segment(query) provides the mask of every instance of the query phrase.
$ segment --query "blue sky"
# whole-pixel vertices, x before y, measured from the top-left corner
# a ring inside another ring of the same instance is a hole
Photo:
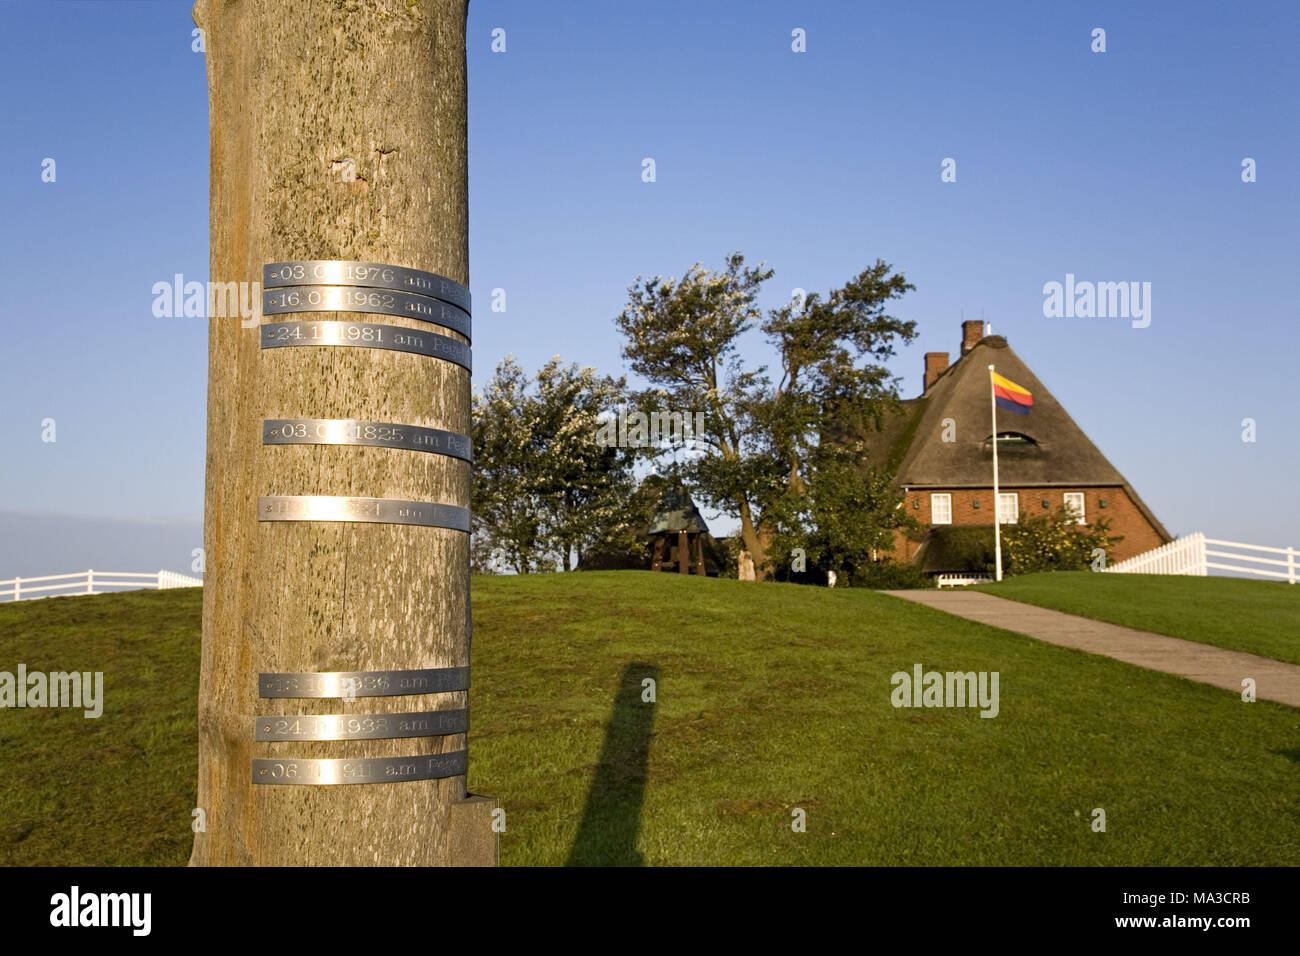
[[[922,333],[893,363],[906,397],[918,393],[924,351],[957,351],[960,319],[984,317],[1011,343],[1170,529],[1269,545],[1300,544],[1293,488],[1300,469],[1295,377],[1300,342],[1296,255],[1300,247],[1300,69],[1295,52],[1300,3],[1130,4],[763,2],[472,2],[469,21],[471,287],[476,298],[475,384],[508,352],[533,369],[553,355],[621,373],[620,340],[612,322],[637,274],[680,274],[697,259],[714,266],[734,248],[775,268],[763,304],[776,307],[797,287],[825,292],[880,256],[918,286],[895,309]],[[153,282],[207,279],[207,105],[203,55],[191,51],[189,2],[0,3],[0,276],[7,293],[0,302],[0,511],[195,522],[202,517],[206,357],[205,320],[152,316]],[[1139,330],[1123,319],[1044,318],[1042,285],[1070,273],[1082,280],[1151,282],[1152,324]],[[0,569],[20,564],[31,543],[16,532],[0,542]],[[507,312],[487,311],[492,288],[507,290]],[[506,29],[507,52],[490,53],[491,30]],[[756,336],[746,354],[760,364],[772,359]],[[956,159],[957,182],[940,182],[943,158]],[[1256,160],[1258,181],[1241,182],[1242,158]],[[791,52],[792,29],[806,30],[807,53]],[[41,182],[43,158],[56,159],[57,182]],[[1256,419],[1257,442],[1243,443],[1241,420]],[[644,157],[656,160],[657,182],[641,182]],[[1090,51],[1095,27],[1106,29],[1106,53]],[[57,442],[41,442],[43,419],[55,419]]]

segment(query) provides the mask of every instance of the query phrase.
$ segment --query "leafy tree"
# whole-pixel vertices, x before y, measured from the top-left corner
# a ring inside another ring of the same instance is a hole
[[[747,268],[739,251],[728,258],[725,271],[716,274],[695,263],[680,280],[669,278],[637,279],[629,289],[628,304],[615,321],[627,340],[622,353],[633,369],[653,386],[636,397],[639,402],[653,408],[669,402],[679,411],[705,412],[705,434],[696,437],[697,447],[703,444],[702,454],[688,465],[689,477],[706,503],[738,513],[744,545],[755,555],[762,555],[757,529],[757,491],[779,485],[779,463],[758,454],[762,441],[756,418],[764,379],[762,370],[748,371],[738,352],[738,339],[762,317],[756,302],[761,285],[773,272],[761,266]]]
[[[739,516],[742,541],[760,567],[795,545],[815,548],[828,568],[849,568],[889,540],[889,531],[907,518],[898,514],[883,471],[862,471],[854,432],[878,427],[885,411],[897,401],[896,380],[881,363],[894,353],[895,343],[915,337],[914,323],[887,314],[887,303],[913,288],[883,260],[823,297],[815,293],[770,312],[761,327],[780,359],[781,378],[773,384],[764,366],[748,369],[738,351],[739,340],[763,318],[756,299],[772,269],[746,266],[741,252],[728,256],[724,270],[715,273],[696,263],[680,278],[637,279],[629,289],[628,303],[615,321],[626,338],[623,354],[651,386],[638,398],[706,412],[702,453],[683,462],[683,470],[706,503]]]
[[[595,442],[601,416],[620,400],[625,388],[624,380],[598,376],[594,368],[563,364],[557,356],[548,362],[533,381],[511,356],[499,363],[491,380],[474,397],[474,433],[475,469],[473,504],[473,561],[477,571],[503,564],[519,573],[570,568],[571,559],[599,542],[617,525],[633,489],[630,451],[615,447],[605,447]]]
[[[472,501],[472,555],[476,570],[485,571],[500,562],[520,573],[528,573],[540,562],[542,510],[535,489],[534,463],[530,457],[536,430],[532,417],[534,404],[528,393],[528,376],[511,356],[499,362],[490,381],[473,395],[473,448],[475,456]]]
[[[773,521],[778,526],[767,555],[774,567],[790,568],[793,548],[803,548],[808,566],[823,572],[835,572],[843,583],[855,583],[893,548],[894,530],[912,530],[920,526],[906,510],[898,507],[899,495],[888,469],[862,465],[860,447],[855,443],[818,450],[813,459],[816,463],[812,490],[802,495],[791,494],[785,499],[802,505],[797,520]]]
[[[1078,524],[1078,515],[1069,508],[1060,507],[1053,513],[1022,517],[1017,523],[1002,525],[1001,536],[1006,574],[1024,574],[1045,571],[1066,571],[1089,570],[1092,564],[1094,549],[1102,549],[1108,556],[1122,537],[1111,536],[1108,520],[1100,519],[1087,525]]]
[[[536,402],[538,427],[534,435],[533,451],[537,456],[537,488],[543,506],[546,552],[557,557],[560,570],[568,570],[571,558],[580,563],[584,550],[620,533],[620,522],[636,489],[631,470],[633,451],[596,442],[601,422],[625,396],[626,380],[597,376],[594,367],[563,366],[557,356],[538,372]]]

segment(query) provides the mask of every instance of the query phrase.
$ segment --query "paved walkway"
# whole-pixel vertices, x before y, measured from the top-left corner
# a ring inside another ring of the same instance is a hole
[[[1245,653],[1123,627],[977,592],[931,590],[889,591],[885,593],[992,626],[1024,634],[1040,640],[1118,659],[1142,667],[1165,672],[1241,693],[1243,677],[1255,679],[1257,697],[1300,707],[1300,666]]]

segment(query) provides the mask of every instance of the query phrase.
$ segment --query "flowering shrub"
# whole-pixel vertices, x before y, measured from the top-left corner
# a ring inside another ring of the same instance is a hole
[[[1062,506],[1053,514],[1024,517],[1016,524],[1003,524],[1001,532],[1005,573],[1024,574],[1046,571],[1068,571],[1087,570],[1092,567],[1095,549],[1101,549],[1109,556],[1115,543],[1123,539],[1110,535],[1108,521],[1101,519],[1086,525],[1079,525],[1075,513]]]

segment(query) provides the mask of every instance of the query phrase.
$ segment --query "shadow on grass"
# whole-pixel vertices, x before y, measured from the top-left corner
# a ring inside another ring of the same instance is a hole
[[[636,846],[648,770],[648,757],[654,717],[654,703],[642,701],[643,682],[647,677],[658,681],[658,666],[635,661],[624,668],[618,692],[614,700],[599,761],[567,865],[640,866],[644,862]]]

